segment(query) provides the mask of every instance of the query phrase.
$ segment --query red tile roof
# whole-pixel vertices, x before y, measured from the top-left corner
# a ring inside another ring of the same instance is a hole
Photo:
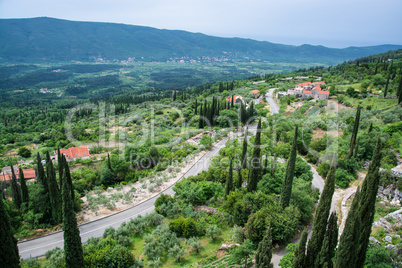
[[[330,92],[328,91],[322,91],[318,94],[322,94],[329,95]]]
[[[242,99],[242,97],[238,95],[234,95],[236,96],[233,96],[235,102],[238,98]],[[232,97],[228,97],[227,99],[226,97],[226,101],[232,101]]]
[[[24,178],[27,179],[32,179],[36,178],[36,174],[34,169],[33,168],[29,168],[27,169],[23,169]],[[1,174],[0,177],[0,181],[10,181],[12,178],[12,174]],[[16,170],[15,173],[17,179],[19,179],[19,170]]]
[[[303,86],[301,87],[306,86],[313,84],[310,82],[305,82],[303,83],[299,83],[299,86]]]
[[[250,93],[254,93],[255,94],[261,92],[258,90],[254,90]]]
[[[305,93],[311,94],[311,91],[309,91],[305,90],[305,91],[302,92]]]
[[[321,90],[320,86],[315,86],[317,87],[312,88],[318,91],[322,91]]]
[[[264,101],[262,100],[260,100],[260,103],[264,103]]]
[[[68,149],[62,149],[61,148],[60,153],[65,155],[66,159],[70,159],[78,157],[82,157],[89,156],[89,151],[87,146],[82,146],[78,147],[72,147]],[[54,152],[57,154],[57,151]]]
[[[316,85],[325,85],[327,84],[323,81],[318,81],[313,83]]]

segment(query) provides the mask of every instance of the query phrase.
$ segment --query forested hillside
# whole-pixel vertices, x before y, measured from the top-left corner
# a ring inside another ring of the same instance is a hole
[[[223,38],[182,31],[162,30],[149,27],[109,23],[85,22],[71,21],[43,17],[28,19],[0,19],[0,36],[2,41],[0,45],[0,61],[24,62],[84,60],[130,60],[150,62],[155,61],[188,60],[205,62],[218,61],[264,61],[293,63],[304,62],[310,62],[326,64],[336,64],[343,61],[396,49],[402,47],[395,45],[386,45],[367,47],[351,47],[343,49],[336,49],[319,46],[306,45],[298,46],[285,45],[238,38]]]

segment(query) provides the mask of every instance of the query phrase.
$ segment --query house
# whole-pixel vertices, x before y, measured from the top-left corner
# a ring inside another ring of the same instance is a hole
[[[276,98],[280,98],[288,95],[288,92],[283,91],[279,91],[278,93],[277,91]]]
[[[258,90],[254,90],[251,92],[251,96],[254,98],[259,98],[260,96],[260,91]]]
[[[308,90],[304,90],[302,93],[302,99],[307,99],[311,97],[312,97],[312,92]]]
[[[297,93],[298,94],[302,95],[304,89],[305,90],[311,90],[313,88],[313,84],[310,82],[306,82],[302,83],[299,83],[294,89]]]
[[[315,85],[313,86],[325,85],[327,84],[323,81],[317,81],[313,83]]]
[[[241,96],[237,95],[233,96],[234,100],[234,103],[243,103],[243,98]],[[227,102],[231,102],[232,101],[232,97],[230,97],[226,98],[226,100]]]
[[[320,92],[318,98],[318,99],[322,100],[323,99],[328,99],[329,97],[330,92],[329,91],[325,91],[323,90],[321,91]]]
[[[314,87],[311,91],[312,96],[314,99],[318,99],[319,98],[319,94],[321,91],[321,90],[320,86],[318,86]]]
[[[36,179],[36,172],[34,168],[29,168],[27,169],[22,169],[24,177],[27,180]],[[4,173],[0,175],[0,181],[9,182],[12,180],[12,174],[10,173],[8,174],[4,174]],[[14,167],[14,172],[17,180],[19,180],[19,170],[16,170]]]
[[[288,88],[287,93],[287,95],[291,95],[295,97],[295,98],[300,97],[303,95],[298,91],[295,90],[295,88]]]
[[[77,147],[72,147],[68,149],[60,149],[60,153],[64,155],[67,160],[75,159],[80,158],[86,159],[89,158],[90,155],[89,150],[87,146],[81,146]],[[57,151],[55,151],[55,155],[57,155]]]

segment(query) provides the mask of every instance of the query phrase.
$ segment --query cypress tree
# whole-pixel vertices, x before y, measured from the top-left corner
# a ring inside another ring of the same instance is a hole
[[[234,106],[234,95],[232,95],[231,102],[231,107],[229,108],[233,108]]]
[[[292,145],[292,147],[288,161],[286,170],[284,182],[283,182],[281,195],[280,199],[280,203],[283,209],[284,209],[289,206],[290,199],[291,195],[292,187],[293,180],[295,167],[297,152],[297,144],[298,126],[296,126],[294,135],[294,139]]]
[[[354,159],[357,159],[358,148],[359,144],[360,137],[358,137],[356,143],[355,149],[354,150],[354,154],[353,155]]]
[[[176,101],[176,96],[177,98],[176,94],[176,90],[174,90],[173,93],[173,101]]]
[[[21,190],[17,182],[17,181],[13,166],[10,159],[10,166],[12,174],[11,186],[12,190],[12,194],[13,202],[16,208],[19,209],[21,208],[22,199],[21,196]]]
[[[22,201],[24,203],[30,202],[29,201],[29,196],[28,189],[26,183],[26,181],[24,177],[23,171],[21,167],[19,167],[19,178],[21,187]]]
[[[47,179],[46,177],[44,168],[42,164],[41,159],[39,152],[38,151],[37,158],[37,178],[38,182],[42,183],[43,186],[46,192],[48,191],[48,186]]]
[[[338,241],[338,228],[337,223],[338,219],[336,215],[336,213],[331,213],[330,219],[329,219],[327,228],[323,242],[321,250],[317,259],[315,267],[320,268],[332,268],[333,266],[333,262],[332,260],[335,255],[335,251]]]
[[[44,168],[41,161],[40,155],[38,152],[37,157],[37,181],[42,184],[43,188],[42,189],[42,196],[44,196],[45,204],[47,204],[43,207],[44,211],[40,211],[44,214],[44,219],[50,219],[52,214],[51,211],[51,204],[49,194],[49,189],[47,179]]]
[[[370,134],[370,132],[371,132],[373,128],[373,124],[371,122],[368,130],[368,134]]]
[[[367,248],[374,218],[375,210],[375,205],[379,184],[379,170],[381,158],[381,149],[382,145],[379,135],[377,141],[377,142],[374,154],[371,163],[370,163],[366,177],[362,185],[360,202],[359,203],[359,212],[358,212],[361,222],[361,228],[359,240],[359,249],[357,257],[356,267],[361,268],[364,266]]]
[[[242,185],[243,179],[242,178],[241,169],[239,165],[238,174],[238,180],[237,178],[236,188],[239,189],[243,186]]]
[[[74,205],[75,203],[75,193],[74,188],[72,182],[71,176],[68,163],[63,155],[64,159],[63,158],[64,166],[65,171],[62,173],[66,175],[66,180],[63,179],[63,184],[65,181],[69,184],[69,188],[71,192],[71,199]]]
[[[272,164],[271,169],[271,173],[270,173],[272,178],[275,178],[275,169],[276,157],[276,153],[274,153],[273,161]]]
[[[230,159],[230,162],[228,175],[226,181],[225,196],[225,200],[228,195],[229,195],[230,191],[233,191],[233,161],[234,160]]]
[[[257,189],[257,185],[260,178],[261,164],[260,154],[261,150],[261,143],[260,141],[261,137],[261,117],[258,123],[257,130],[255,138],[255,142],[254,147],[252,159],[252,164],[250,167],[250,174],[247,186],[247,191],[250,192],[254,191]]]
[[[355,268],[356,261],[359,248],[359,234],[361,227],[361,223],[360,218],[358,214],[360,197],[360,188],[359,186],[356,192],[350,209],[348,215],[346,219],[344,230],[342,234],[340,239],[338,248],[335,255],[334,266],[336,268]]]
[[[350,149],[348,158],[351,158],[353,154],[354,144],[355,144],[358,131],[359,126],[360,114],[361,108],[362,107],[358,106],[355,117],[355,120],[352,134],[351,139],[350,145]]]
[[[271,230],[268,226],[266,235],[264,236],[262,241],[259,243],[256,255],[255,256],[255,268],[272,268],[274,267],[272,263],[271,263],[273,248],[272,243],[272,239]]]
[[[198,105],[197,102],[197,98],[195,101],[194,114],[195,115],[197,115],[197,109]]]
[[[55,223],[60,223],[61,221],[61,203],[59,190],[57,182],[56,177],[55,169],[54,169],[52,161],[50,158],[49,152],[47,152],[46,155],[46,171],[48,180],[49,192],[52,216]]]
[[[64,164],[62,154],[61,155],[60,150],[59,147],[57,151],[58,159],[57,157],[58,161],[58,165],[59,181],[59,187],[61,193],[62,188],[63,174],[64,168]]]
[[[306,264],[307,267],[313,267],[316,259],[319,253],[322,246],[323,238],[326,231],[327,223],[330,213],[332,198],[334,192],[335,186],[335,172],[336,168],[332,162],[332,164],[324,186],[316,212],[313,224],[313,229],[312,234],[307,247]]]
[[[109,170],[113,171],[112,170],[110,158],[110,156],[108,152],[108,157],[107,162]]]
[[[77,224],[76,216],[73,207],[73,203],[71,195],[71,191],[66,172],[63,176],[63,187],[62,191],[63,203],[63,227],[64,235],[63,233],[64,240],[65,262],[67,268],[79,268],[84,267],[84,262],[83,253],[80,235],[79,230]]]
[[[0,258],[0,267],[15,268],[20,267],[20,260],[19,253],[17,245],[17,239],[13,235],[13,233],[9,217],[2,199],[0,199]]]
[[[305,254],[307,241],[308,235],[308,227],[307,227],[303,230],[299,244],[294,253],[293,266],[293,268],[304,268],[305,266],[306,256]]]
[[[240,165],[240,169],[244,169],[246,167],[247,155],[247,142],[248,128],[246,128],[245,133],[245,135],[243,141],[243,145],[241,161]]]

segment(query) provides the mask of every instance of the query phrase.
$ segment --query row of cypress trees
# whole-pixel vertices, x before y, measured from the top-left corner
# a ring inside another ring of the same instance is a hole
[[[49,187],[46,193],[46,187],[43,193],[48,195],[50,201],[51,213],[54,219],[63,220],[63,226],[64,248],[66,267],[71,268],[79,268],[84,267],[84,261],[81,240],[76,218],[76,214],[74,206],[73,191],[69,167],[65,158],[62,155],[59,172],[62,176],[60,181],[62,186],[61,191],[62,195],[60,200],[60,194],[56,179],[55,172],[48,152],[46,156],[48,161],[46,161],[47,169],[47,177],[45,174],[41,160],[38,155],[38,182]],[[0,202],[0,267],[20,267],[20,259],[18,250],[17,241],[13,235],[9,217],[5,209],[3,200],[1,197]],[[25,202],[29,199],[25,181],[23,177],[23,173],[21,169],[19,170],[21,186],[22,197],[17,195],[19,190],[13,190],[18,185],[12,168],[13,191],[13,200],[15,205],[18,202],[14,200],[19,198]],[[57,199],[54,193],[58,194]]]
[[[379,136],[378,138],[376,148],[365,179],[361,188],[359,186],[356,192],[349,212],[346,221],[344,231],[341,236],[337,250],[338,238],[337,216],[333,212],[329,217],[334,189],[335,175],[336,165],[332,162],[330,171],[327,177],[314,220],[312,233],[310,239],[307,244],[307,229],[303,232],[301,240],[295,254],[293,265],[294,268],[309,268],[313,267],[318,268],[324,267],[347,268],[363,268],[364,266],[368,244],[375,212],[375,205],[376,197],[379,185],[379,170],[381,158],[381,141]]]

